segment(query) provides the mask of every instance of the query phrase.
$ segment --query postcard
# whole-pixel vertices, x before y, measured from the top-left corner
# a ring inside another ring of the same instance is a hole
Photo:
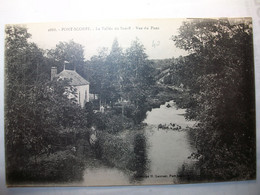
[[[21,186],[105,186],[128,185],[155,185],[252,180],[256,179],[256,132],[253,39],[252,18],[185,18],[183,19],[142,19],[120,20],[102,20],[79,22],[16,24],[8,24],[5,28],[5,134],[6,182],[8,187]]]

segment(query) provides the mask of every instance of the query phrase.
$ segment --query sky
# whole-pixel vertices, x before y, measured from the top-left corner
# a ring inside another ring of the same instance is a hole
[[[79,22],[53,23],[40,23],[24,24],[28,29],[28,31],[32,36],[30,41],[35,42],[41,49],[53,49],[60,42],[67,42],[71,40],[82,45],[83,45],[85,53],[85,60],[89,60],[92,56],[97,54],[100,49],[104,47],[110,49],[115,38],[117,38],[120,46],[124,49],[130,46],[132,41],[138,38],[145,48],[149,59],[162,59],[176,57],[187,55],[187,52],[181,49],[175,47],[174,43],[171,39],[172,35],[178,35],[178,29],[181,25],[184,19],[146,19],[138,20],[102,20]]]

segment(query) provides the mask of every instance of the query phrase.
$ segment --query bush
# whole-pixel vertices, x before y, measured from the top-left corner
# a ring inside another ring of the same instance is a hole
[[[83,176],[84,165],[82,161],[75,156],[72,151],[61,151],[48,155],[50,156],[44,155],[38,157],[36,163],[33,159],[29,159],[29,161],[27,165],[17,168],[13,171],[7,173],[7,181],[9,181],[9,184],[35,183],[64,182],[71,182],[77,180],[79,181],[82,180]]]
[[[109,166],[118,168],[130,175],[131,175],[132,179],[140,179],[146,172],[148,167],[148,163],[146,151],[146,141],[145,136],[141,133],[137,131],[129,131],[123,136],[116,136],[108,133],[104,133],[104,132],[100,135],[99,144],[102,151],[102,155],[101,160]]]
[[[128,129],[132,128],[133,124],[133,121],[129,118],[121,114],[116,114],[115,112],[111,111],[101,114],[102,113],[96,113],[95,117],[96,119],[95,124],[99,130],[103,130],[109,133],[114,134],[121,132],[126,129]]]
[[[102,148],[102,159],[111,166],[113,166],[127,171],[127,167],[129,167],[129,163],[133,160],[134,156],[134,152],[132,142],[131,144],[129,140],[125,140],[118,136],[113,135],[108,133],[102,133],[100,137],[99,143],[101,148]]]

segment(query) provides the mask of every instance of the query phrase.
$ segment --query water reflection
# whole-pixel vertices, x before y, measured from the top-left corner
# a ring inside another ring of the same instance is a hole
[[[189,126],[193,126],[195,122],[193,121],[187,121],[184,116],[186,109],[177,109],[174,102],[170,101],[162,105],[158,108],[152,109],[152,111],[147,113],[147,117],[144,122],[147,123],[147,127],[145,129],[145,136],[147,140],[147,145],[149,146],[147,150],[147,154],[149,162],[149,172],[146,173],[150,176],[143,180],[143,184],[155,184],[178,183],[178,176],[177,176],[179,168],[187,161],[187,157],[191,154],[193,150],[191,147],[185,128]],[[168,129],[162,129],[157,127],[161,124],[164,125],[175,124],[181,127],[181,131],[179,131]]]
[[[146,137],[142,134],[137,134],[134,139],[134,160],[133,164],[134,174],[133,176],[134,180],[139,181],[143,180],[143,178],[145,178],[148,167],[147,153],[146,148],[147,150],[146,141]]]
[[[185,120],[184,114],[186,110],[182,109],[176,109],[173,101],[172,101],[160,106],[160,108],[152,109],[152,111],[147,113],[147,118],[143,121],[148,124],[144,129],[137,131],[140,132],[136,134],[133,139],[133,155],[129,158],[131,159],[125,170],[103,166],[99,166],[99,168],[87,168],[84,175],[84,183],[87,185],[95,184],[96,185],[115,185],[138,184],[165,184],[178,183],[178,179],[177,174],[179,169],[193,151],[189,142],[186,131],[177,131],[157,128],[159,124],[168,124],[173,123],[180,126],[184,130],[187,126],[191,126],[195,123],[193,122]],[[128,139],[127,135],[125,139]]]
[[[177,183],[178,178],[177,177],[178,170],[187,159],[187,157],[191,154],[192,150],[188,141],[187,135],[186,131],[176,131],[158,130],[157,125],[147,126],[146,135],[148,142],[149,147],[147,153],[148,158],[150,162],[149,165],[149,170],[148,174],[151,175],[142,182],[148,184],[152,184],[156,183],[158,184],[173,183]]]

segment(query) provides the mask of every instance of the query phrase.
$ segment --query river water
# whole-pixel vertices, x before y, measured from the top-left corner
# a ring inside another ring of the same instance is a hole
[[[130,176],[118,169],[104,166],[97,168],[87,168],[84,173],[84,178],[83,185],[118,185],[141,184],[167,184],[178,183],[178,170],[182,168],[182,164],[187,161],[187,158],[193,151],[187,137],[187,133],[184,129],[189,126],[194,126],[194,121],[187,121],[184,116],[185,112],[185,109],[177,109],[173,101],[170,101],[159,107],[147,112],[147,118],[142,122],[147,123],[143,130],[145,145],[146,169],[138,178],[133,180]],[[169,125],[170,123],[178,125],[182,128],[179,131],[175,130],[158,128],[158,124]]]

